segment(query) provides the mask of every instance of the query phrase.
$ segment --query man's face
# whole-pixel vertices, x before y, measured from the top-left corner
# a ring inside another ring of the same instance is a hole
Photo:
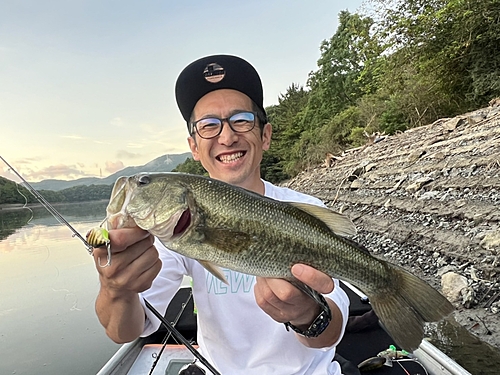
[[[257,122],[252,131],[244,133],[235,133],[228,125],[225,120],[220,136],[210,139],[204,139],[195,134],[187,139],[194,159],[200,161],[211,177],[220,180],[252,190],[261,190],[260,171],[260,166],[263,151],[269,149],[271,134],[271,124],[265,124],[262,136],[260,128]],[[196,121],[200,119],[209,117],[226,118],[237,112],[246,111],[252,111],[252,103],[250,98],[238,91],[226,89],[221,89],[209,93],[201,98],[197,103],[194,109],[192,118]]]

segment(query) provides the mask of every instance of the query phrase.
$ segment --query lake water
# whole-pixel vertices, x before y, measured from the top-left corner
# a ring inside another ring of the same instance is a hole
[[[56,221],[43,207],[37,207],[32,210],[20,209],[13,211],[0,210],[0,375],[14,374],[19,375],[51,375],[60,374],[83,375],[95,374],[120,347],[108,339],[95,314],[94,303],[99,289],[98,276],[92,258],[81,241],[73,236],[70,230]],[[436,328],[433,334],[433,343],[475,375],[497,374],[500,367],[500,352],[473,337],[459,325],[445,322]],[[65,205],[56,208],[83,236],[90,228],[97,226],[105,215],[105,201],[92,203]]]
[[[97,273],[92,258],[81,241],[74,237],[68,228],[60,224],[43,208],[37,208],[32,212],[26,209],[11,211],[0,210],[0,374],[29,374],[46,375],[63,374],[82,375],[95,374],[120,346],[108,339],[94,312],[94,304],[99,285]],[[105,202],[61,206],[57,208],[69,222],[83,235],[91,228],[98,225],[105,215]]]

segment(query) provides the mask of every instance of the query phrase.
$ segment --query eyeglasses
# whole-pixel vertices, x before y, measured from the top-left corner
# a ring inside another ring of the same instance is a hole
[[[222,118],[224,119],[214,117],[210,118],[204,118],[191,123],[191,134],[193,134],[195,129],[196,132],[201,138],[210,139],[220,135],[222,131],[224,122],[226,121],[231,129],[236,133],[243,133],[251,131],[255,126],[255,122],[256,114],[253,112],[239,112],[227,118]]]

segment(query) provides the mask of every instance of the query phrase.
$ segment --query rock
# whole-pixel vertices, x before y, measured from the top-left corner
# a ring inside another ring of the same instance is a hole
[[[462,300],[462,291],[468,287],[467,278],[454,272],[448,272],[441,276],[442,294],[451,302],[458,302]]]
[[[447,265],[439,270],[436,274],[437,276],[441,277],[445,274],[449,272],[455,271],[456,268],[455,267],[451,265]]]
[[[425,151],[423,150],[419,150],[415,151],[408,156],[408,162],[412,163],[417,161],[419,158],[425,154]]]
[[[425,176],[416,180],[416,181],[411,184],[407,186],[405,190],[409,192],[415,192],[419,190],[425,185],[433,181],[433,179],[429,177]]]
[[[500,106],[485,108],[450,119],[440,119],[429,125],[412,128],[402,133],[387,136],[383,142],[370,144],[347,152],[329,169],[311,167],[283,185],[320,198],[332,209],[344,212],[354,221],[358,231],[353,240],[363,245],[375,256],[399,265],[426,281],[436,289],[440,288],[441,276],[449,272],[460,274],[467,278],[461,293],[455,291],[453,297],[457,304],[467,306],[467,316],[477,316],[486,312],[492,316],[483,316],[491,321],[500,320]],[[500,347],[500,323],[498,329],[482,339]],[[352,175],[350,182],[346,178]]]
[[[475,293],[474,289],[471,287],[466,287],[462,289],[460,293],[462,297],[462,305],[466,308],[468,309],[472,307],[474,301]]]
[[[492,107],[496,107],[500,106],[500,97],[496,97],[498,98],[495,98],[491,100],[490,99],[489,106]]]
[[[351,182],[350,187],[351,190],[356,190],[362,187],[363,183],[361,179],[356,179]]]
[[[488,233],[483,237],[483,238],[480,243],[480,245],[486,249],[490,250],[495,249],[500,249],[500,232],[498,231],[493,231]]]
[[[442,125],[443,128],[449,131],[454,131],[457,127],[462,125],[467,121],[465,118],[461,117],[456,117],[449,120],[443,124]]]

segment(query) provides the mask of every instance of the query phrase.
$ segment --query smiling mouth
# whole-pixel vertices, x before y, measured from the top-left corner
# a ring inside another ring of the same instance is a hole
[[[223,163],[231,163],[239,159],[244,156],[245,153],[243,152],[236,152],[238,153],[231,154],[227,154],[218,156],[217,159],[218,160]]]

